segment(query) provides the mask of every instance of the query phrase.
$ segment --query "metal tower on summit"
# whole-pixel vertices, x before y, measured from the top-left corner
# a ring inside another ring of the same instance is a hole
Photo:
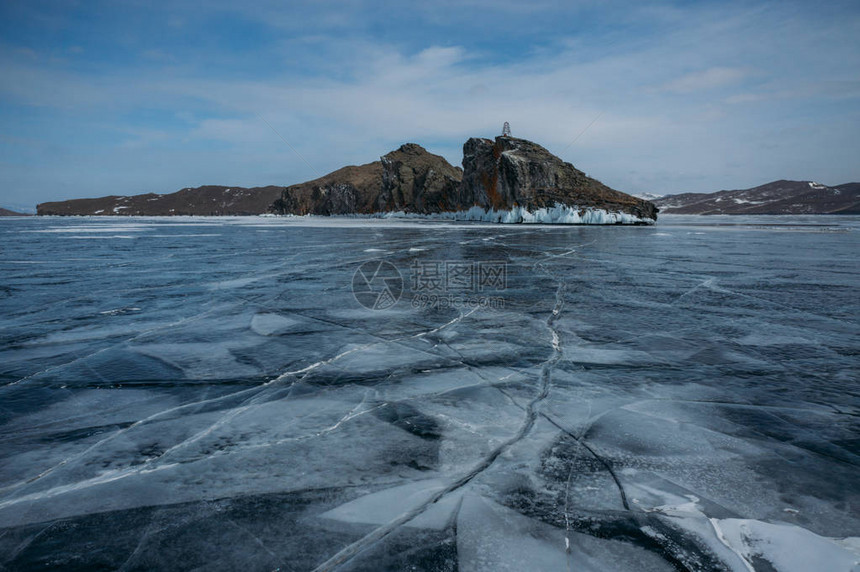
[[[503,125],[502,136],[505,137],[510,137],[511,135],[511,131],[509,122],[505,121]]]

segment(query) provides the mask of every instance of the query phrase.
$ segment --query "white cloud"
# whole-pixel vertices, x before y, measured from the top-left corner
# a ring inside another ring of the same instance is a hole
[[[304,74],[274,69],[264,77],[245,74],[240,79],[212,74],[178,59],[170,68],[113,69],[95,76],[35,63],[26,54],[0,56],[0,98],[57,109],[66,117],[76,117],[85,130],[95,116],[101,128],[115,120],[127,143],[109,151],[109,160],[124,165],[158,163],[164,166],[159,181],[176,181],[161,192],[191,184],[206,171],[206,156],[213,157],[209,173],[198,182],[234,184],[295,183],[316,175],[275,136],[257,114],[273,125],[320,172],[348,164],[369,162],[403,142],[415,141],[459,164],[461,146],[467,137],[497,135],[503,121],[510,121],[515,135],[535,140],[620,190],[674,192],[744,186],[771,178],[829,178],[789,172],[803,157],[824,154],[831,144],[824,138],[781,135],[776,128],[797,125],[799,114],[789,109],[756,114],[756,101],[804,93],[806,98],[831,98],[859,91],[849,72],[860,59],[855,51],[833,61],[844,49],[836,42],[821,47],[819,32],[802,21],[773,21],[770,14],[718,18],[666,8],[658,16],[672,20],[687,15],[687,26],[676,26],[657,40],[637,37],[602,46],[574,36],[510,58],[495,58],[479,49],[440,42],[415,51],[354,36],[334,37],[317,34],[292,38],[277,47],[285,58],[315,57],[325,67]],[[139,108],[158,108],[182,119],[169,129],[123,129],[123,117]],[[850,148],[857,140],[843,118],[833,124],[830,139]],[[796,68],[796,53],[807,55],[815,48],[827,64]],[[599,114],[599,120],[571,147],[570,142]],[[763,145],[769,138],[781,138],[779,150]],[[219,152],[200,151],[213,142]]]
[[[746,69],[727,67],[711,67],[711,68],[694,72],[688,73],[667,83],[662,86],[662,90],[670,92],[683,93],[687,93],[718,88],[739,83],[742,80],[751,74]]]

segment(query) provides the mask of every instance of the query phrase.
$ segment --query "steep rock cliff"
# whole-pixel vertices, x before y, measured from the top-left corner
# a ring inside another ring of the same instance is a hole
[[[518,138],[500,136],[495,139],[471,138],[464,145],[463,180],[459,193],[459,204],[476,205],[487,209],[506,210],[518,207],[531,212],[541,209],[550,209],[557,205],[580,209],[600,209],[610,212],[620,212],[644,219],[656,220],[657,210],[652,203],[612,189],[558,158],[536,143]]]
[[[442,157],[428,152],[418,144],[408,143],[382,157],[379,161],[360,166],[345,167],[315,180],[287,187],[273,206],[273,211],[282,214],[312,214],[323,215],[346,214],[370,214],[379,212],[402,211],[414,213],[436,213],[452,209],[458,206],[451,201],[456,197],[462,174],[461,170],[452,166]]]

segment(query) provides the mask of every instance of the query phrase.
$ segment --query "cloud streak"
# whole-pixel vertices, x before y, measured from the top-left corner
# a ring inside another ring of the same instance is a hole
[[[685,94],[699,91],[708,90],[729,86],[741,82],[745,77],[749,75],[749,71],[740,68],[722,67],[713,67],[704,70],[688,73],[669,82],[662,88],[666,91]]]

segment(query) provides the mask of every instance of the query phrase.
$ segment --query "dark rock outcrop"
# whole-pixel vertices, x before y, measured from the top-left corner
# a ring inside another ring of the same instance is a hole
[[[37,205],[37,214],[41,215],[154,216],[189,215],[211,216],[228,215],[254,215],[268,212],[271,205],[280,195],[284,188],[273,186],[250,188],[215,186],[203,186],[195,188],[186,188],[174,193],[161,195],[152,193],[132,196],[112,196],[44,203]]]
[[[463,175],[462,170],[449,164],[443,157],[431,154],[416,144],[408,143],[381,158],[383,170],[382,191],[377,211],[400,211],[424,213],[435,213],[455,210],[460,206],[456,199]]]
[[[530,211],[562,205],[584,209],[591,208],[634,215],[640,218],[656,220],[657,210],[652,203],[615,190],[592,178],[533,142],[512,137],[500,136],[495,139],[470,138],[464,146],[464,174],[458,202],[463,205],[505,210],[518,206]]]
[[[418,144],[408,143],[384,156],[378,161],[364,165],[345,167],[315,180],[287,187],[273,206],[273,211],[280,214],[317,215],[350,214],[370,214],[380,212],[400,211],[420,213],[432,213],[445,211],[455,207],[452,200],[456,195],[463,174],[459,169],[450,165],[443,157],[429,153]]]
[[[377,161],[366,165],[345,167],[317,179],[303,183],[286,187],[274,202],[271,209],[275,214],[320,215],[331,215],[364,212],[372,212],[380,191],[382,172],[381,164]]]
[[[769,215],[792,214],[860,214],[860,183],[849,183],[832,187],[809,181],[798,181],[780,180],[753,188],[738,190],[726,190],[713,193],[689,193],[665,196],[655,201],[662,211],[671,214],[761,214]]]

